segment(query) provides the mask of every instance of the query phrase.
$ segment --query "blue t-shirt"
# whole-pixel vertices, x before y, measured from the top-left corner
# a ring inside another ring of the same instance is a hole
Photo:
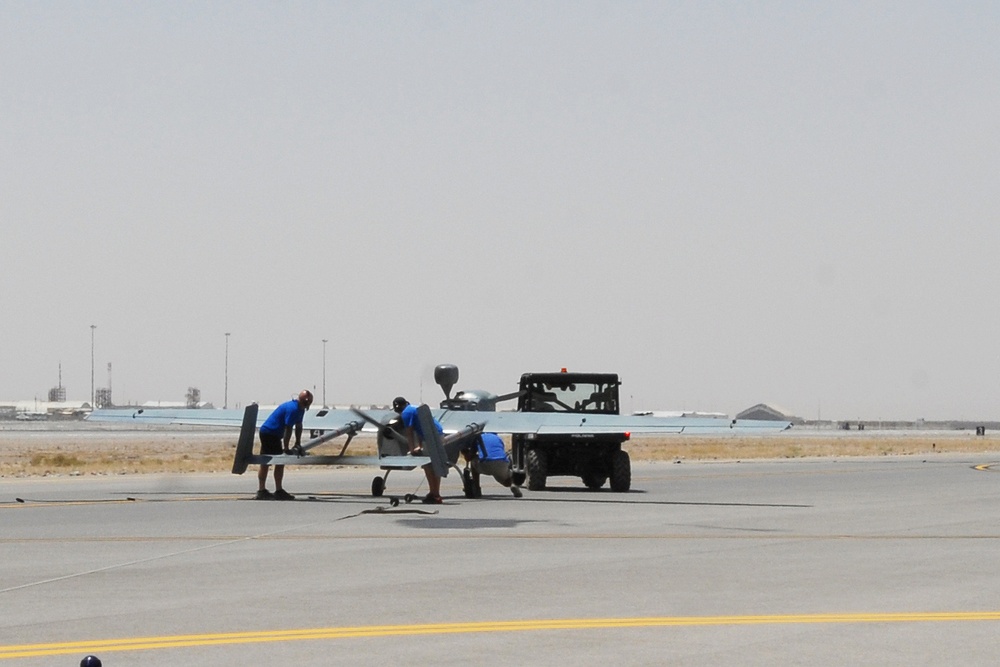
[[[506,460],[507,456],[503,440],[497,434],[488,432],[481,433],[481,441],[478,447],[478,453],[479,459],[485,461]]]
[[[417,407],[409,403],[400,414],[403,425],[409,428],[413,428],[422,442],[424,436],[417,415]],[[443,426],[434,418],[434,424],[439,433],[443,433]]]
[[[286,426],[293,426],[302,422],[305,411],[305,409],[299,406],[298,400],[293,399],[278,406],[267,418],[260,428],[260,432],[267,434],[274,434],[283,435]]]

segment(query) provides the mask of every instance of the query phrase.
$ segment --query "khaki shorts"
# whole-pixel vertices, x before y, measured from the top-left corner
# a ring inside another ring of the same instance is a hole
[[[506,460],[492,460],[486,461],[476,460],[471,464],[482,474],[487,474],[493,476],[496,481],[502,484],[508,483],[512,477],[510,462]]]

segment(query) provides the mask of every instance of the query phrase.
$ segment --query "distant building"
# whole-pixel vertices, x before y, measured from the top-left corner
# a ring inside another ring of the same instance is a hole
[[[113,405],[110,388],[97,388],[95,391],[95,408],[100,409],[111,408]]]
[[[761,403],[753,406],[737,414],[735,419],[744,420],[790,421],[795,424],[800,424],[805,423],[803,419],[777,407]]]
[[[92,410],[89,402],[81,401],[48,401],[26,400],[24,401],[0,402],[0,419],[15,419],[21,421],[28,421],[50,419],[81,419]]]
[[[198,402],[193,404],[188,401],[147,401],[138,406],[144,409],[214,409],[214,405],[210,402]]]

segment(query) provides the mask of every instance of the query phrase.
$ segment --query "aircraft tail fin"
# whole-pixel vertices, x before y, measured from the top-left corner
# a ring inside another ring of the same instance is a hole
[[[431,465],[435,473],[440,477],[447,477],[450,466],[442,437],[435,424],[430,409],[425,403],[418,407],[417,416],[423,435],[423,446],[424,452],[431,460]]]
[[[245,472],[249,464],[249,460],[253,454],[253,445],[259,406],[255,403],[252,403],[246,407],[244,414],[239,438],[235,452],[232,473],[240,475]]]

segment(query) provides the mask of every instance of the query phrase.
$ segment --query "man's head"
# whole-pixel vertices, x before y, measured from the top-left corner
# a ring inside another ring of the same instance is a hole
[[[302,390],[298,396],[298,404],[306,410],[308,410],[311,405],[313,401],[313,397],[312,393],[308,390]]]
[[[410,403],[405,398],[401,396],[397,396],[392,403],[392,408],[395,412],[400,414]]]

